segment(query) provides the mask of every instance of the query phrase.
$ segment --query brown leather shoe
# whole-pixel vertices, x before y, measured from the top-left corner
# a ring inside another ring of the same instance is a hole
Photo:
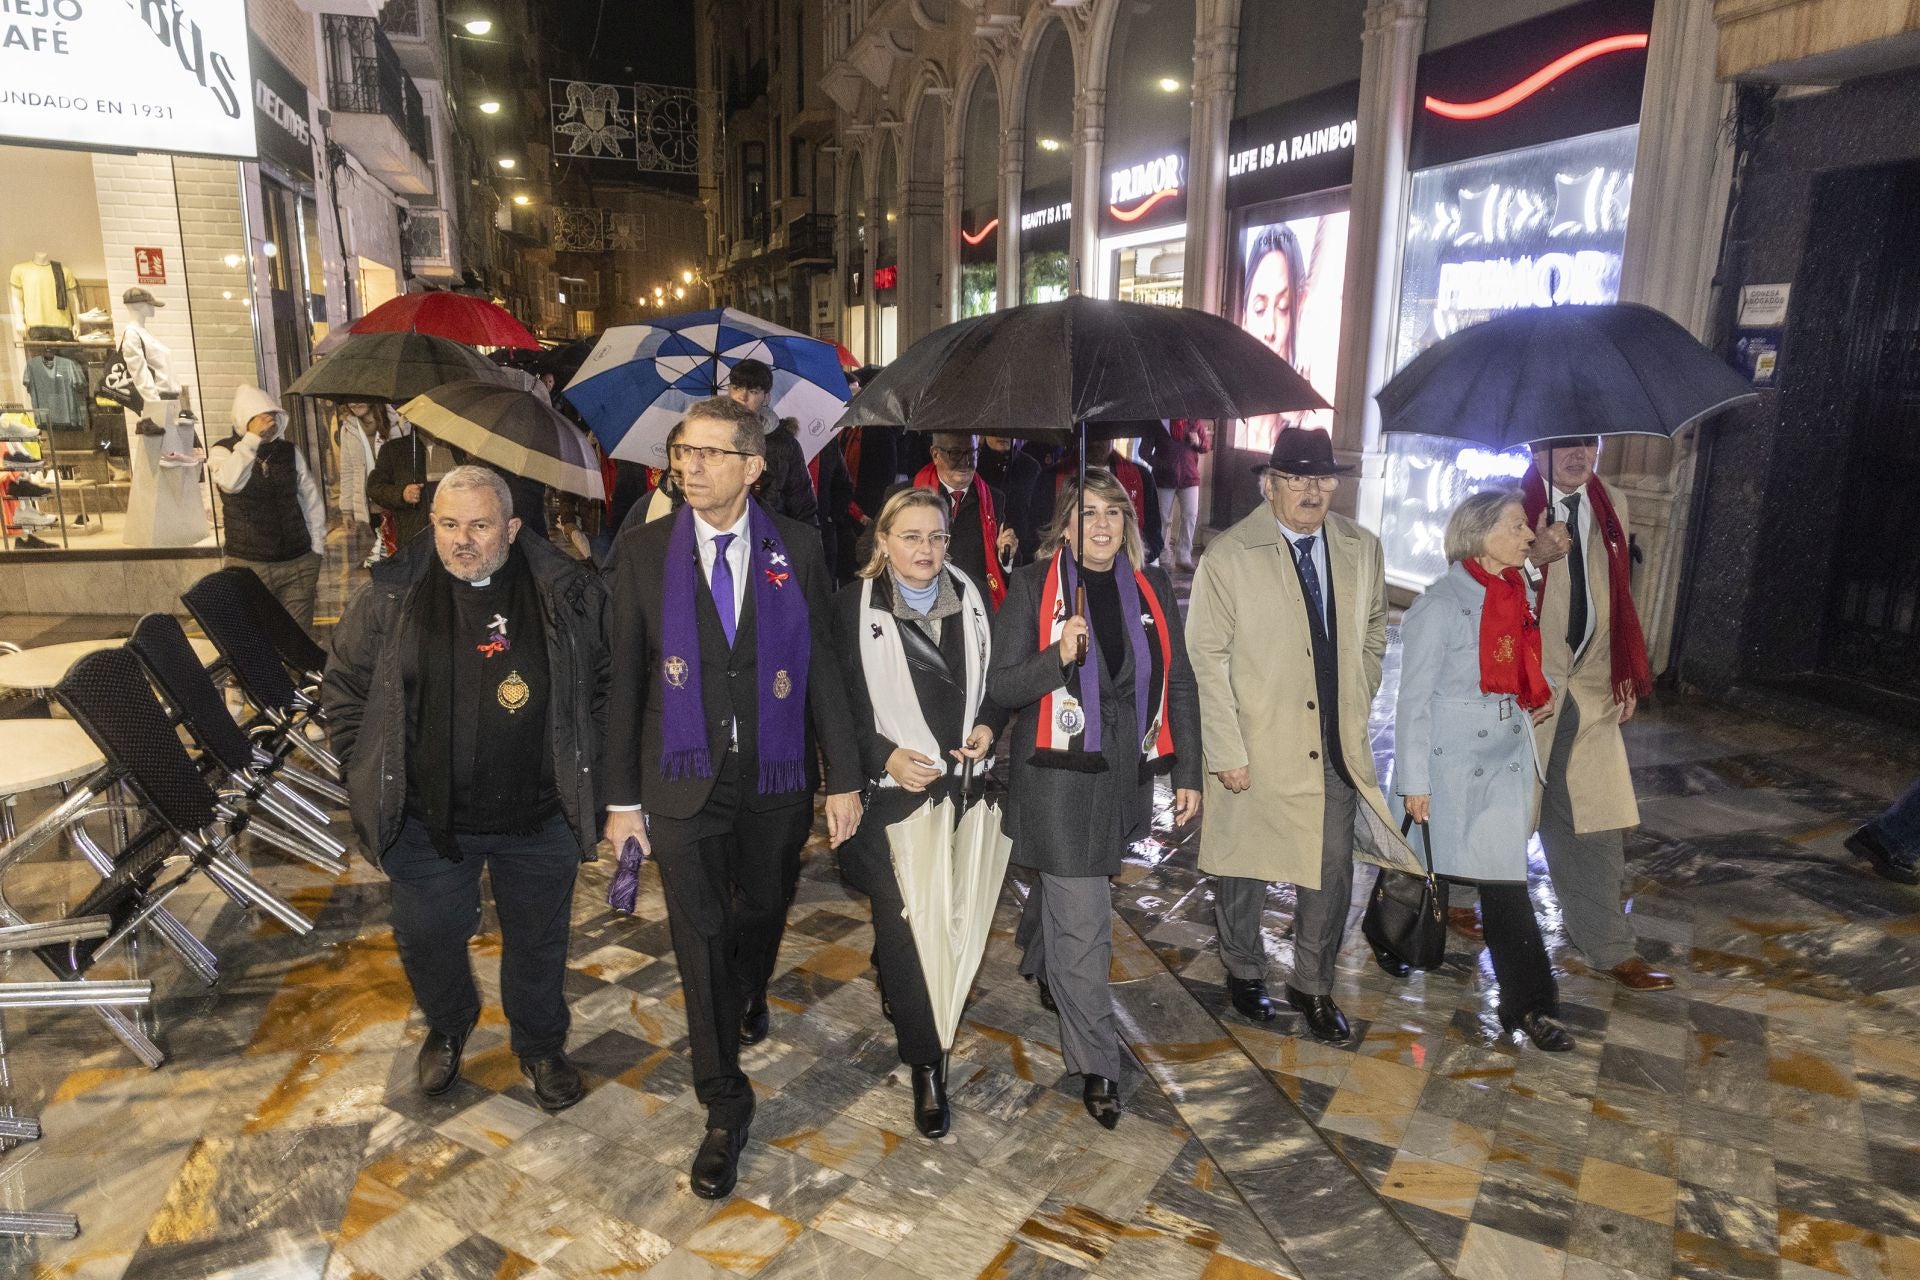
[[[1447,914],[1449,927],[1455,932],[1476,942],[1484,941],[1484,927],[1477,907],[1472,906],[1464,907],[1449,907]]]
[[[1627,989],[1635,991],[1662,991],[1672,989],[1675,985],[1673,978],[1668,974],[1654,969],[1643,959],[1636,955],[1605,971],[1606,975]]]

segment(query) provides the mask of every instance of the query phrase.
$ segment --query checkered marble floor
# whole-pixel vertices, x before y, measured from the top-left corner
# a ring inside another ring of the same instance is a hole
[[[1114,975],[1123,1028],[1141,1066],[1126,1079],[1127,1116],[1112,1134],[1087,1119],[1058,1053],[1057,1027],[1017,975],[1010,933],[1021,889],[1009,884],[951,1067],[955,1133],[940,1144],[918,1138],[873,981],[866,902],[844,890],[816,840],[773,984],[774,1034],[745,1060],[761,1096],[737,1196],[716,1206],[689,1194],[685,1170],[703,1123],[691,1093],[683,1014],[656,875],[649,869],[635,919],[603,909],[607,866],[585,868],[574,914],[571,1053],[589,1075],[590,1096],[557,1118],[535,1108],[491,1004],[454,1092],[425,1100],[410,1080],[421,1029],[397,962],[381,877],[359,862],[339,883],[261,854],[262,875],[320,923],[301,940],[209,893],[183,892],[173,907],[222,954],[223,982],[207,992],[151,945],[139,959],[162,997],[150,1016],[171,1058],[159,1072],[141,1071],[87,1013],[8,1013],[4,1098],[45,1123],[46,1139],[0,1155],[0,1205],[79,1213],[78,1241],[0,1242],[0,1276],[222,1280],[609,1276],[914,1277],[1340,1278],[1910,1277],[1920,1266],[1920,893],[1870,877],[1838,841],[1902,788],[1920,760],[1914,741],[1841,723],[1684,703],[1651,706],[1628,729],[1646,823],[1631,839],[1632,917],[1645,956],[1679,976],[1675,993],[1634,995],[1590,975],[1564,941],[1550,887],[1535,875],[1577,1052],[1549,1056],[1498,1037],[1485,954],[1455,938],[1446,970],[1395,982],[1351,938],[1336,991],[1358,1034],[1340,1050],[1304,1039],[1292,1014],[1258,1027],[1230,1012],[1193,842],[1165,832],[1135,848],[1117,885]],[[8,879],[8,895],[27,908],[75,900],[85,887],[70,865],[32,865]],[[1285,975],[1290,892],[1274,889],[1267,922],[1275,988]],[[498,940],[490,913],[473,952],[484,994],[495,999]],[[39,640],[74,638],[80,624],[48,619]]]

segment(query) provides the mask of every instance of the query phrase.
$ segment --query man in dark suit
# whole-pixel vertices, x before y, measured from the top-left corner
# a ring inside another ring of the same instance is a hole
[[[991,488],[977,471],[978,445],[975,436],[958,433],[933,433],[930,462],[912,477],[912,486],[939,492],[948,503],[951,540],[948,559],[981,586],[996,611],[1005,593],[1006,574],[1002,563],[1011,563],[1018,549],[1018,535],[1008,517],[1006,493]]]
[[[859,826],[861,769],[840,666],[834,657],[827,570],[818,538],[809,526],[768,512],[749,496],[764,466],[764,434],[754,410],[718,396],[692,405],[669,455],[687,503],[674,517],[626,527],[609,569],[615,672],[609,701],[606,838],[618,849],[630,837],[659,862],[685,998],[697,1098],[707,1107],[709,1128],[692,1164],[692,1188],[702,1197],[719,1199],[731,1191],[753,1110],[753,1089],[738,1065],[738,1047],[763,1040],[769,1028],[766,994],[809,831],[820,752],[826,756],[828,829],[836,846]]]
[[[848,427],[835,436],[852,490],[850,500],[833,509],[838,524],[837,553],[837,577],[850,582],[863,562],[862,549],[869,545],[866,533],[900,478],[901,430],[893,426]],[[857,394],[864,383],[878,374],[877,366],[867,366],[849,377],[850,394]]]
[[[990,488],[1006,496],[1002,524],[1015,530],[1018,542],[1016,565],[1029,563],[1040,543],[1043,524],[1032,519],[1035,492],[1039,485],[1042,469],[1038,461],[1020,446],[1020,442],[1010,437],[988,435],[980,438],[982,446],[978,461],[978,472]]]

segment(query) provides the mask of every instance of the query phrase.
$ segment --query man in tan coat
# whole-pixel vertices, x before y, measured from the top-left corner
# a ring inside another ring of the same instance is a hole
[[[1601,443],[1592,436],[1536,442],[1526,489],[1527,512],[1540,530],[1531,557],[1544,582],[1540,609],[1544,669],[1554,688],[1553,714],[1535,728],[1538,753],[1548,761],[1539,812],[1539,830],[1551,880],[1562,905],[1568,936],[1594,968],[1634,991],[1672,988],[1672,977],[1650,967],[1638,954],[1622,905],[1625,829],[1639,824],[1639,816],[1620,725],[1632,717],[1639,697],[1649,690],[1644,643],[1630,593],[1626,499],[1594,474]]]
[[[1199,688],[1207,778],[1200,869],[1214,876],[1219,945],[1235,1010],[1265,1022],[1278,1012],[1265,990],[1261,919],[1269,881],[1286,881],[1298,886],[1287,997],[1317,1039],[1337,1044],[1350,1038],[1348,1023],[1331,996],[1335,964],[1351,902],[1354,852],[1409,869],[1413,857],[1394,830],[1375,773],[1367,725],[1386,647],[1386,606],[1382,548],[1373,534],[1328,510],[1341,472],[1325,432],[1284,429],[1260,480],[1267,503],[1210,543],[1196,573],[1189,608],[1186,642]]]

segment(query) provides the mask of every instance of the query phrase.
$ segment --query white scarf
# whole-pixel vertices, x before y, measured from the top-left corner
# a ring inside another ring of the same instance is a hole
[[[873,578],[863,582],[860,598],[860,649],[862,665],[874,710],[874,729],[884,737],[935,762],[945,773],[955,763],[944,758],[936,737],[925,721],[898,629],[902,619],[871,609]],[[963,589],[961,613],[946,618],[943,626],[964,626],[966,717],[962,737],[972,732],[984,694],[984,675],[990,651],[990,623],[980,591],[966,575],[950,563],[944,568]],[[900,786],[890,774],[883,775],[879,785],[890,789]]]

